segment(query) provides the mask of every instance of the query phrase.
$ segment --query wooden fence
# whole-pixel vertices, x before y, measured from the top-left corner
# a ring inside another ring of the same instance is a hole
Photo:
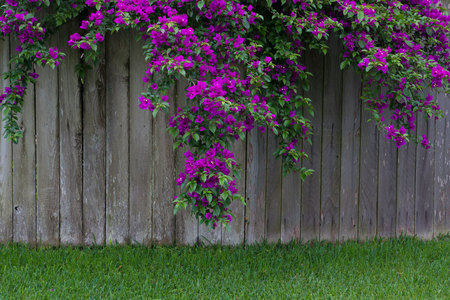
[[[245,173],[238,187],[247,199],[247,207],[237,203],[232,204],[236,217],[229,231],[218,229],[210,231],[183,211],[174,217],[172,199],[179,191],[174,178],[183,167],[183,154],[172,150],[172,141],[165,128],[169,117],[161,113],[154,121],[149,113],[138,108],[138,96],[144,88],[141,78],[146,65],[134,36],[121,32],[107,39],[101,63],[87,74],[85,86],[80,84],[74,72],[74,65],[79,62],[80,52],[69,50],[65,42],[76,27],[70,25],[50,41],[68,55],[57,70],[37,69],[41,76],[35,85],[28,89],[21,121],[25,137],[16,145],[0,140],[0,243],[15,242],[47,244],[96,244],[137,242],[147,244],[191,244],[199,241],[227,244],[255,243],[260,241],[321,240],[370,239],[376,236],[391,237],[406,234],[428,239],[450,231],[450,102],[448,97],[440,96],[440,104],[447,118],[443,120],[427,122],[421,118],[416,122],[419,134],[426,133],[435,146],[429,151],[410,143],[399,150],[373,124],[367,122],[369,116],[359,99],[361,88],[360,78],[352,71],[339,71],[339,45],[334,41],[327,57],[311,54],[305,57],[306,66],[315,73],[308,96],[312,98],[316,111],[313,123],[315,134],[311,145],[305,143],[304,148],[311,158],[305,165],[317,171],[302,183],[296,174],[282,178],[280,162],[271,156],[276,145],[272,136],[256,131],[249,133],[246,142],[233,145]],[[15,51],[15,41],[0,42],[0,69],[6,70],[9,53]],[[172,91],[172,104],[182,105],[185,83],[179,83]],[[0,80],[1,89],[8,83]]]

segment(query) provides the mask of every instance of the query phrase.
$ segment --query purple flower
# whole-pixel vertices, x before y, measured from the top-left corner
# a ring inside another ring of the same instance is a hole
[[[209,212],[208,212],[205,214],[205,218],[208,220],[210,220],[212,218],[212,214]]]

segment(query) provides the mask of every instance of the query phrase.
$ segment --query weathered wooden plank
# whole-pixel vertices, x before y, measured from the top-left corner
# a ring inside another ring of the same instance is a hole
[[[53,70],[48,67],[39,67],[36,71],[40,76],[35,85],[36,101],[36,134],[37,140],[36,149],[36,153],[37,215],[37,242],[43,244],[58,245],[60,238],[59,217],[60,209],[59,205],[60,171],[59,116],[58,83],[58,76],[59,70]],[[49,46],[57,46],[57,37],[55,34],[48,42]]]
[[[377,233],[379,237],[393,237],[396,233],[396,188],[397,150],[394,142],[386,139],[386,134],[384,130],[380,132],[379,142],[378,191]]]
[[[129,53],[129,32],[122,31],[111,36],[107,37],[106,50],[106,128],[107,135],[106,140],[106,239],[107,243],[113,242],[124,243],[128,241],[129,235]]]
[[[18,143],[13,145],[13,237],[13,241],[21,243],[36,244],[36,204],[35,165],[36,161],[35,156],[36,152],[35,145],[35,108],[34,85],[29,84],[24,101],[23,109],[18,121],[19,126],[23,129],[23,138],[19,139]]]
[[[415,233],[419,238],[429,239],[433,237],[434,209],[434,175],[435,171],[434,158],[434,148],[426,150],[421,144],[417,144],[416,161],[416,191],[415,214]],[[430,141],[434,141],[435,120],[426,120],[421,116],[419,116],[418,120],[417,131],[418,137],[421,142],[423,133],[428,137]]]
[[[154,183],[153,206],[152,239],[154,243],[167,245],[173,243],[175,238],[175,218],[173,212],[173,200],[175,193],[175,169],[174,162],[173,139],[166,130],[170,115],[174,115],[174,97],[175,91],[173,87],[169,92],[170,111],[168,115],[160,111],[154,121],[153,134],[154,164]]]
[[[245,208],[241,201],[235,201],[231,203],[230,208],[234,215],[234,219],[230,222],[229,227],[229,231],[223,229],[222,242],[225,245],[238,245],[243,244],[244,240]],[[241,176],[240,180],[236,180],[236,186],[238,190],[238,193],[242,195],[245,200],[246,192],[245,188],[246,186],[246,141],[244,140],[238,140],[233,143],[231,150],[234,153],[236,161],[241,167]]]
[[[307,241],[319,239],[321,188],[321,163],[322,157],[321,153],[322,137],[322,122],[323,100],[324,61],[324,56],[320,55],[316,52],[305,52],[305,64],[307,69],[312,71],[314,76],[310,80],[310,89],[304,95],[311,99],[315,111],[314,115],[311,119],[311,123],[313,128],[313,134],[311,137],[311,145],[305,141],[303,145],[304,152],[309,156],[309,160],[304,160],[303,165],[306,168],[315,170],[313,174],[306,178],[302,184],[301,223],[301,237],[303,241]]]
[[[266,173],[266,167],[267,135],[256,128],[247,134],[247,170],[246,191],[247,203],[246,216],[247,222],[245,227],[246,231],[246,243],[251,244],[262,241],[265,236],[265,215]]]
[[[136,42],[135,34],[130,36],[130,74],[134,74],[130,78],[130,95],[131,99],[130,110],[130,215],[130,238],[132,242],[135,242],[147,244],[151,243],[152,211],[151,203],[153,190],[152,183],[153,152],[152,145],[152,119],[150,110],[145,111],[139,108],[139,103],[138,99],[141,93],[145,91],[147,85],[141,79],[144,75],[147,68],[142,48],[143,42]]]
[[[192,245],[197,242],[199,237],[198,220],[194,217],[190,215],[190,208],[186,208],[179,211],[176,216],[176,243],[180,245]],[[176,84],[176,92],[175,107],[184,107],[186,104],[186,90],[188,83],[185,78],[180,78]],[[175,175],[178,176],[180,172],[184,172],[185,168],[185,159],[184,152],[188,149],[184,148],[179,148],[175,150]],[[181,188],[177,187],[175,191],[178,196],[181,192]]]
[[[450,100],[448,96],[444,95],[438,95],[438,102],[444,115],[445,119],[436,121],[435,155],[436,162],[435,160],[434,197],[434,208],[435,212],[434,221],[434,232],[435,236],[448,233],[450,230],[450,154]]]
[[[205,244],[206,245],[217,245],[221,244],[222,238],[222,228],[219,224],[215,229],[210,229],[206,226],[203,224],[199,224],[199,241]]]
[[[342,122],[342,74],[339,67],[340,44],[338,40],[335,36],[330,39],[330,47],[329,52],[325,58],[324,91],[323,114],[322,143],[322,165],[321,198],[321,212],[320,239],[334,241],[338,240],[339,234],[339,212],[340,190],[340,172]]]
[[[415,172],[416,150],[416,146],[412,141],[403,146],[398,151],[397,176],[397,213],[396,232],[397,236],[404,235],[414,235],[414,218],[415,196]]]
[[[302,196],[301,190],[302,184],[300,176],[298,173],[291,173],[282,178],[282,207],[281,240],[284,244],[292,240],[296,241],[300,241],[301,237],[301,194]]]
[[[82,164],[83,138],[82,140],[82,105],[80,89],[77,75],[74,71],[75,66],[80,62],[80,53],[76,50],[70,49],[66,41],[69,40],[69,36],[78,29],[78,23],[74,22],[65,26],[59,33],[60,48],[66,55],[64,62],[59,68],[59,99],[60,159],[60,242],[63,244],[81,244],[83,239],[82,236],[83,231],[82,226],[82,185],[83,181]]]
[[[4,136],[4,122],[0,122],[2,124],[0,142],[0,244],[10,242],[12,241],[13,218],[12,183],[12,145]],[[0,40],[0,73],[8,72],[9,50],[9,39]],[[0,76],[0,95],[8,85],[8,81],[4,80]],[[2,111],[0,111],[1,115],[3,116]]]
[[[360,193],[359,216],[358,238],[362,240],[371,239],[376,235],[377,225],[377,206],[378,158],[378,139],[379,135],[378,130],[374,122],[368,122],[371,118],[371,112],[366,110],[367,105],[363,103],[361,118],[361,146],[360,169]]]
[[[339,239],[345,240],[357,238],[358,210],[359,194],[359,169],[360,157],[361,103],[360,97],[361,93],[361,75],[352,69],[348,69],[343,72],[343,89],[342,144],[341,167],[341,187]]]
[[[84,243],[88,245],[92,244],[103,245],[105,241],[106,222],[105,218],[106,192],[106,86],[106,82],[104,44],[100,44],[102,53],[99,57],[98,64],[86,72],[86,76],[85,83],[83,87],[83,181],[83,237]]]
[[[278,145],[276,138],[272,132],[268,132],[267,158],[266,159],[267,163],[266,170],[266,215],[265,224],[266,240],[269,242],[278,242],[282,237],[282,217],[283,215],[284,229],[289,231],[294,220],[295,212],[283,211],[285,214],[282,215],[282,186],[281,163],[281,159],[277,159],[273,154],[276,150]],[[283,206],[286,200],[286,206],[289,206],[292,201],[295,206],[295,202],[300,202],[294,197],[290,198],[290,197],[283,198]],[[297,214],[299,214],[299,208]],[[300,223],[298,219],[298,225]]]

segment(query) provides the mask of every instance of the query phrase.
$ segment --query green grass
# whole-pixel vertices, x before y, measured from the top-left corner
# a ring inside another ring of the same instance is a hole
[[[184,298],[193,299],[268,298],[275,299],[298,298],[362,298],[366,299],[395,298],[431,298],[450,299],[450,237],[446,236],[429,242],[408,238],[361,243],[349,242],[337,245],[326,243],[275,245],[263,245],[242,247],[146,247],[119,246],[79,248],[32,248],[16,245],[0,246],[0,299],[19,298],[49,299],[60,298]]]

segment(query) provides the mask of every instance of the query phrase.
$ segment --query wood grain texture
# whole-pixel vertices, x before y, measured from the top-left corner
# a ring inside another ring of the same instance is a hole
[[[247,156],[247,170],[246,191],[247,203],[246,216],[247,220],[246,227],[246,243],[251,244],[262,241],[265,236],[265,219],[266,169],[267,134],[255,129],[248,133]]]
[[[281,242],[286,243],[290,241],[301,241],[301,192],[302,182],[299,174],[295,173],[291,173],[282,178],[282,205],[281,228]]]
[[[122,31],[111,36],[107,37],[106,66],[106,168],[106,240],[107,244],[113,242],[124,243],[129,240],[129,101],[130,97],[129,86],[129,31]]]
[[[435,154],[435,167],[434,190],[434,235],[445,234],[450,231],[450,97],[442,94],[438,96],[438,102],[444,115],[444,119],[438,120],[436,121]]]
[[[336,36],[330,37],[330,48],[328,53],[325,58],[324,90],[322,140],[322,165],[321,198],[321,212],[320,239],[325,240],[336,241],[339,236],[339,213],[340,191],[340,170],[341,166],[340,161],[341,157],[342,129],[342,74],[339,67],[340,44]]]
[[[238,201],[233,201],[229,207],[234,214],[234,218],[229,225],[229,231],[224,229],[222,232],[222,245],[240,245],[244,243],[244,235],[245,213],[245,206],[242,202]],[[241,167],[240,180],[236,180],[236,185],[239,194],[243,196],[246,200],[246,191],[245,187],[246,177],[246,140],[238,140],[233,143],[231,150],[234,153],[236,161]]]
[[[81,244],[83,239],[82,219],[82,185],[83,181],[82,158],[83,145],[82,132],[82,108],[81,93],[77,75],[74,71],[75,66],[80,62],[80,53],[76,50],[70,49],[66,42],[69,38],[70,34],[74,32],[78,29],[78,23],[74,22],[65,26],[61,31],[59,36],[60,48],[66,55],[64,62],[59,68],[59,111],[60,115],[59,119],[60,139],[60,240],[61,244],[69,244],[73,245]]]
[[[394,142],[386,139],[386,133],[383,131],[379,133],[379,155],[378,164],[379,162],[378,171],[378,195],[377,234],[381,237],[391,237],[396,235],[396,209],[397,205],[396,200],[397,193],[396,190],[397,186],[396,182],[397,156],[397,150]]]
[[[40,67],[35,70],[40,76],[35,85],[36,99],[36,134],[37,142],[36,146],[37,206],[37,242],[42,244],[55,245],[59,245],[60,235],[59,219],[60,209],[59,205],[60,199],[60,169],[59,116],[58,75],[58,70],[53,70],[48,67]],[[49,47],[57,45],[57,36],[53,36],[48,43]]]
[[[176,243],[179,245],[192,245],[198,242],[199,235],[198,220],[190,214],[190,208],[179,210],[176,216]],[[176,84],[176,95],[175,106],[180,108],[186,106],[186,90],[188,83],[185,78],[180,78]],[[187,150],[186,146],[175,150],[175,175],[177,179],[180,173],[185,171],[185,158],[184,154]],[[182,192],[181,187],[177,186],[174,192],[178,195]]]
[[[266,207],[265,224],[266,240],[269,242],[277,242],[281,239],[282,227],[282,192],[282,188],[281,159],[277,159],[273,154],[276,150],[278,146],[276,138],[272,132],[268,132],[267,158],[266,159],[267,163],[266,172]],[[286,212],[287,214],[283,215],[283,221],[285,225],[292,222],[293,212]],[[295,202],[295,196],[292,198],[288,198],[287,201],[292,200]],[[291,203],[286,203],[287,205]],[[299,209],[298,214],[299,216]]]
[[[173,213],[173,200],[175,193],[175,167],[174,162],[173,139],[171,135],[166,130],[170,115],[174,115],[174,96],[175,92],[173,88],[169,91],[169,103],[171,103],[169,115],[160,111],[154,121],[154,136],[153,140],[154,158],[154,179],[153,214],[152,228],[153,232],[153,243],[169,245],[174,243],[175,239],[175,217]]]
[[[397,210],[396,233],[397,236],[406,235],[414,235],[414,218],[415,196],[415,174],[416,148],[416,144],[410,142],[398,149],[397,176]]]
[[[105,244],[106,219],[105,220],[106,190],[106,83],[105,56],[103,51],[99,58],[99,63],[86,73],[85,83],[83,87],[83,196],[83,237],[84,243],[88,245],[95,244],[101,245]],[[98,45],[102,47],[104,51],[104,45]]]
[[[360,193],[359,216],[358,238],[362,240],[371,239],[376,236],[377,224],[377,200],[378,164],[378,139],[379,135],[378,130],[374,122],[367,122],[371,117],[371,112],[366,110],[367,105],[363,103],[361,118],[361,146],[360,169]]]
[[[301,223],[301,236],[303,241],[307,241],[319,239],[320,217],[321,185],[321,164],[322,156],[321,152],[322,138],[323,91],[324,69],[324,57],[315,52],[305,52],[305,65],[308,70],[313,70],[313,76],[310,80],[310,89],[304,95],[311,99],[315,111],[314,115],[311,119],[311,123],[313,128],[313,134],[311,137],[311,144],[304,142],[303,146],[305,153],[309,156],[309,160],[304,160],[304,168],[313,169],[314,173],[306,178],[302,184]]]
[[[35,108],[34,85],[29,84],[27,90],[21,115],[19,117],[18,124],[23,130],[23,137],[19,139],[18,143],[13,145],[13,241],[17,243],[27,243],[32,245],[36,245],[36,176],[35,171],[36,161],[35,156],[36,152],[35,145]]]
[[[434,172],[435,174],[434,153],[435,149],[424,149],[420,143],[417,146],[416,159],[416,191],[415,214],[415,234],[419,237],[425,239],[429,239],[433,237],[434,213]],[[425,121],[421,114],[418,118],[417,133],[420,142],[423,134],[424,134],[428,137],[430,141],[434,141],[434,120],[426,120]]]
[[[2,125],[0,137],[0,244],[11,242],[13,233],[13,217],[12,184],[12,143],[8,141],[4,136],[4,130],[3,130],[5,122],[3,120],[0,125]],[[8,66],[9,56],[9,39],[0,40],[0,73],[8,72],[9,68]],[[4,88],[8,86],[9,82],[0,77],[0,93],[3,93]],[[3,117],[2,110],[0,112]]]
[[[139,97],[141,93],[146,91],[146,85],[140,78],[144,76],[147,66],[143,53],[143,41],[136,42],[136,35],[130,35],[130,74],[135,75],[130,77],[130,182],[130,237],[131,241],[145,244],[151,243],[152,213],[152,208],[151,204],[153,190],[152,181],[153,156],[152,127],[152,116],[149,110],[145,111],[139,108]]]
[[[343,87],[342,144],[341,167],[341,197],[339,210],[340,214],[339,240],[357,239],[359,191],[359,178],[360,150],[361,102],[360,98],[361,92],[361,75],[352,69],[343,70]]]

